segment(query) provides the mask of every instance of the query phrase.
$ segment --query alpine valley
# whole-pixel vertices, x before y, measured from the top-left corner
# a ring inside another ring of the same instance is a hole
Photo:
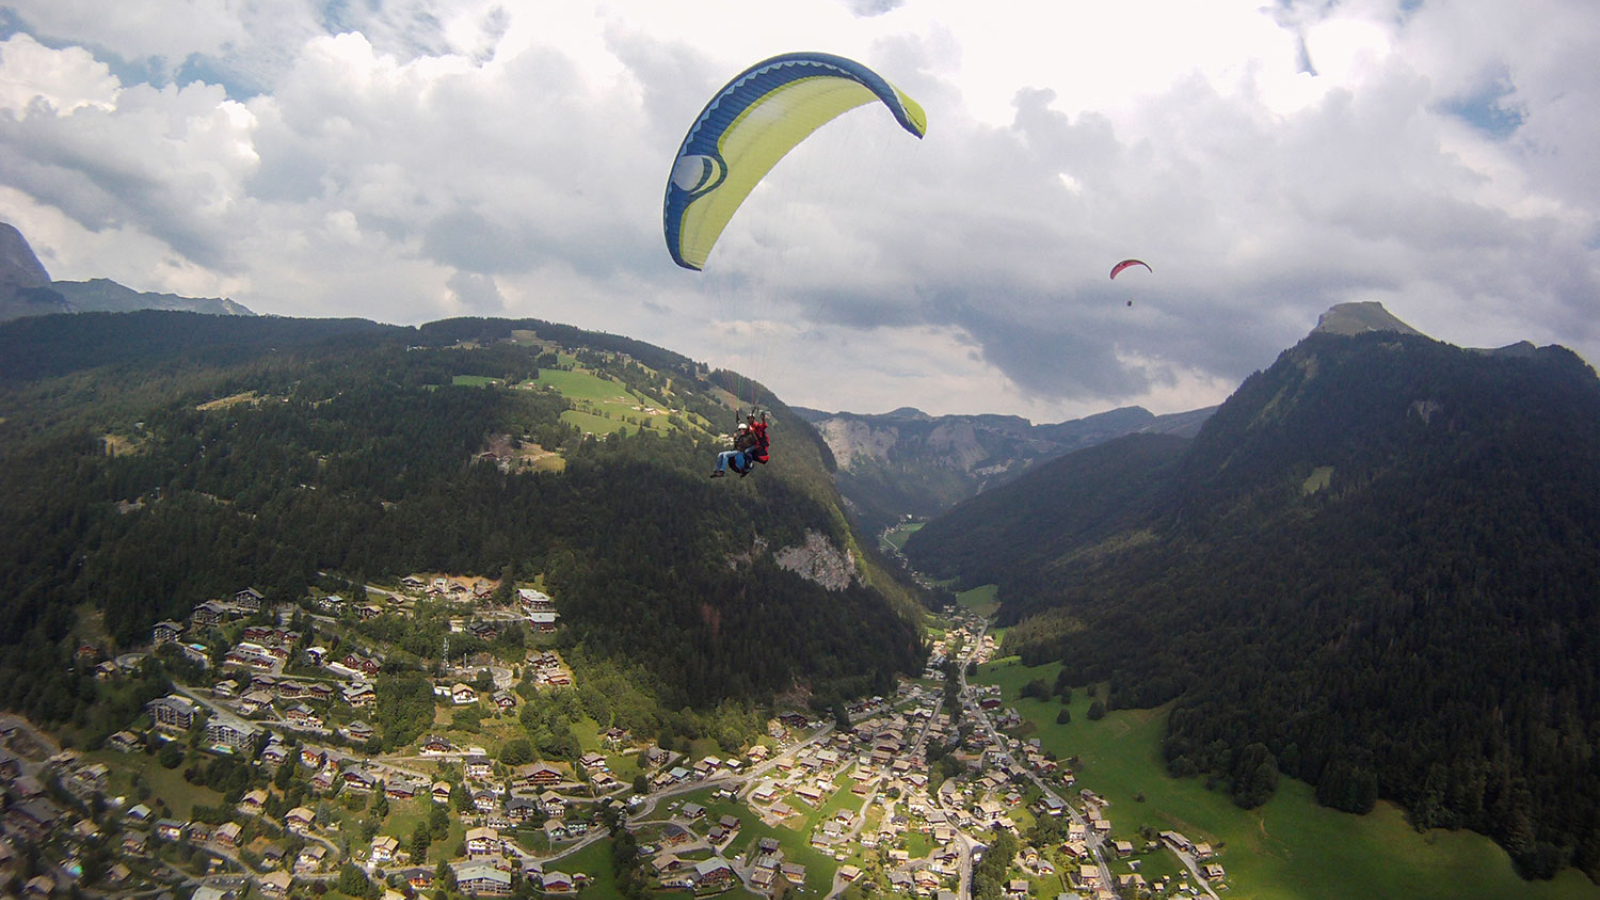
[[[1272,795],[1281,773],[1311,783],[1323,805],[1364,814],[1382,797],[1401,803],[1414,827],[1469,828],[1494,837],[1528,877],[1547,878],[1569,865],[1600,879],[1600,426],[1600,385],[1592,368],[1566,349],[1519,344],[1492,351],[1465,350],[1427,339],[1372,304],[1332,309],[1313,333],[1242,384],[1191,440],[1135,434],[1057,460],[965,503],[909,537],[904,552],[922,570],[969,585],[997,583],[1005,650],[1028,664],[1059,661],[1061,686],[1103,684],[1104,709],[1171,707],[1160,752],[1171,775],[1207,777],[1243,808],[1258,807]]]
[[[1600,382],[1587,364],[1560,347],[1469,351],[1430,340],[1372,305],[1343,306],[1218,408],[1162,417],[1134,407],[1052,426],[995,416],[859,415],[793,409],[746,379],[638,340],[535,320],[455,319],[418,326],[254,316],[228,302],[141,295],[99,281],[61,291],[24,261],[12,270],[16,317],[0,325],[0,776],[0,884],[10,895],[175,898],[746,897],[1600,897]],[[772,460],[746,477],[706,478],[752,398],[771,420]],[[89,298],[164,308],[94,312]]]

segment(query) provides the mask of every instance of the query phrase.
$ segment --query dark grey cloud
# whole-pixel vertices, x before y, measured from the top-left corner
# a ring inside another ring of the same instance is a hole
[[[490,316],[502,313],[506,310],[505,300],[492,278],[468,272],[458,272],[449,278],[447,284],[465,309],[474,314]]]
[[[978,296],[935,298],[929,313],[936,323],[957,325],[978,342],[983,359],[1001,371],[1027,393],[1054,400],[1093,397],[1128,397],[1145,393],[1150,385],[1148,376],[1118,360],[1116,344],[1101,334],[1073,329],[1058,316],[1034,316],[1024,321],[1004,298]],[[1079,298],[1038,298],[1027,306],[1050,304],[1066,306]]]
[[[173,191],[176,184],[186,183],[201,194],[217,186],[206,172],[179,173],[153,148],[130,148],[128,153],[107,153],[106,146],[116,146],[121,132],[109,116],[97,110],[80,110],[73,119],[59,117],[47,110],[37,110],[22,120],[10,112],[0,111],[0,184],[9,185],[55,207],[93,231],[131,227],[165,240],[175,251],[202,265],[231,269],[229,233],[221,233],[191,206],[192,197]]]
[[[424,224],[422,252],[431,259],[476,275],[526,270],[531,261],[526,258],[526,249],[532,242],[507,223],[492,222],[482,215],[469,211],[456,211],[441,215]]]

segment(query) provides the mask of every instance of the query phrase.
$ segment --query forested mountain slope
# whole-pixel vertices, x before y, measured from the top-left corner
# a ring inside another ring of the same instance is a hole
[[[51,724],[80,715],[95,691],[65,664],[88,621],[101,619],[112,651],[146,642],[152,621],[185,615],[194,604],[254,585],[272,600],[298,600],[323,570],[361,581],[427,571],[543,579],[560,604],[566,643],[646,673],[663,709],[761,700],[798,686],[828,693],[888,687],[894,674],[920,665],[922,640],[904,612],[911,594],[864,556],[839,507],[825,446],[804,421],[773,400],[774,462],[745,479],[706,479],[733,413],[718,402],[720,373],[641,342],[534,321],[454,320],[411,329],[369,323],[143,312],[28,318],[0,326],[0,661],[0,702]],[[776,554],[813,536],[855,561],[849,586],[832,590],[780,563]],[[580,375],[639,408],[623,419],[546,386],[540,374]]]
[[[1056,562],[1095,547],[1100,541],[1116,536],[1133,536],[1162,499],[1173,470],[1191,441],[1174,435],[1130,434],[1053,460],[1015,481],[983,492],[923,526],[906,546],[921,571],[939,578],[958,578],[965,587],[1000,584],[1008,598],[1016,596]]]
[[[1381,795],[1401,802],[1419,826],[1469,827],[1497,838],[1525,874],[1544,877],[1571,863],[1600,879],[1600,385],[1592,369],[1562,347],[1472,352],[1410,334],[1379,330],[1352,334],[1314,333],[1243,384],[1180,454],[1136,458],[1137,445],[1082,452],[1018,480],[1003,503],[965,505],[913,536],[905,551],[918,566],[938,572],[940,558],[958,560],[962,577],[999,579],[1009,647],[1031,661],[1063,658],[1071,684],[1109,679],[1112,706],[1151,707],[1176,699],[1164,748],[1173,773],[1220,775],[1243,806],[1270,796],[1279,771],[1306,779],[1326,805],[1362,812]],[[1028,538],[993,536],[1065,515],[1085,526]],[[989,541],[961,557],[949,549],[961,532]]]

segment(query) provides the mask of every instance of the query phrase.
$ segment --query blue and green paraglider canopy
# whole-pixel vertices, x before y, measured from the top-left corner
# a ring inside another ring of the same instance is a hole
[[[820,127],[850,110],[880,100],[905,130],[921,139],[926,130],[926,115],[917,103],[865,66],[843,57],[820,53],[795,53],[777,56],[751,66],[718,91],[695,120],[676,155],[666,189],[664,223],[666,243],[675,263],[686,268],[701,270],[720,235],[746,197],[781,158]]]

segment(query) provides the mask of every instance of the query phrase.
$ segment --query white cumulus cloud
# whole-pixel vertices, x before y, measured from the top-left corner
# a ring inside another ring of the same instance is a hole
[[[136,15],[87,0],[27,0],[11,7],[15,32],[0,45],[0,217],[20,227],[57,278],[111,277],[140,289],[229,296],[263,312],[418,322],[459,314],[533,316],[629,334],[752,375],[794,402],[826,408],[1015,412],[1046,421],[1136,402],[1162,412],[1214,403],[1339,301],[1376,299],[1423,331],[1457,343],[1563,342],[1593,360],[1600,351],[1600,170],[1590,162],[1600,123],[1600,7],[1578,0],[1347,3],[1144,0],[1086,6],[1029,0],[801,0],[781,6],[710,0],[694,8],[635,0],[596,0],[531,7],[488,0],[376,0],[370,3],[164,1]],[[802,48],[859,58],[919,101],[929,114],[925,140],[909,137],[880,106],[859,109],[822,129],[778,166],[734,218],[702,274],[674,268],[661,243],[661,204],[670,158],[705,99],[748,63]],[[1153,266],[1110,282],[1110,263],[1132,255]]]

